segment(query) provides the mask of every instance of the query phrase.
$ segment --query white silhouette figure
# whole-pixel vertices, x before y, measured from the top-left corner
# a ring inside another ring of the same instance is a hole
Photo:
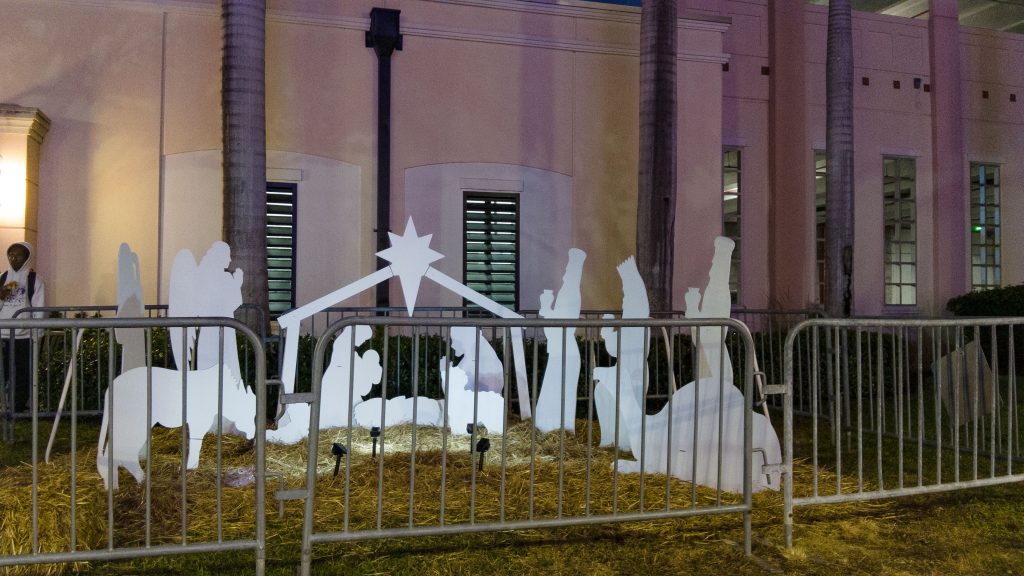
[[[381,398],[370,398],[356,405],[354,409],[354,421],[357,426],[365,428],[384,427],[413,422],[419,425],[434,426],[442,426],[442,414],[440,404],[437,400],[425,397],[408,397],[403,395],[388,399],[384,411],[384,424],[381,426]]]
[[[736,242],[726,237],[717,237],[714,243],[715,249],[706,287],[699,307],[695,306],[699,297],[697,288],[690,288],[684,298],[686,305],[685,317],[690,319],[727,318],[731,317],[731,298],[729,288],[729,281],[731,257]],[[727,351],[723,351],[725,328],[712,326],[698,329],[700,367],[697,377],[706,377],[717,378],[720,372],[729,382],[733,381],[732,367]]]
[[[368,325],[346,326],[333,343],[331,361],[322,378],[319,429],[347,426],[356,419],[350,417],[365,395],[369,393],[373,385],[381,382],[382,370],[378,353],[372,349],[360,354],[354,350],[371,337],[372,331]],[[292,445],[308,436],[310,424],[310,406],[303,404],[288,404],[277,429],[267,431],[267,441]]]
[[[451,327],[451,345],[456,355],[462,357],[457,366],[467,375],[468,380],[466,386],[467,390],[473,390],[475,385],[481,391],[501,393],[504,385],[504,379],[503,366],[494,350],[481,331],[474,327],[466,326]]]
[[[609,356],[617,358],[615,366],[594,368],[593,375],[595,382],[594,401],[600,427],[600,446],[611,446],[615,444],[616,432],[615,414],[619,413],[618,428],[618,447],[627,450],[631,449],[621,411],[616,409],[616,399],[628,396],[634,399],[638,405],[643,405],[646,390],[647,356],[649,336],[647,328],[622,328],[620,332],[608,326],[600,331]],[[622,319],[640,319],[649,318],[650,312],[648,296],[634,259],[630,257],[617,267],[623,289]],[[604,315],[607,320],[612,315]]]
[[[144,316],[144,300],[141,282],[139,261],[137,254],[132,251],[127,243],[122,243],[119,248],[118,257],[118,293],[117,300],[118,306],[116,316],[120,318],[140,318]],[[121,373],[126,372],[134,368],[146,365],[145,339],[144,329],[119,328],[114,330],[116,341],[120,344],[122,353],[121,364]]]
[[[172,268],[168,309],[168,315],[172,317],[195,317],[218,316],[233,317],[235,311],[242,303],[241,288],[243,280],[243,271],[237,267],[233,273],[226,271],[231,259],[229,245],[217,240],[210,247],[198,266],[189,250],[182,250],[176,255]],[[220,337],[220,328],[209,327],[204,330],[185,328],[186,337],[183,343],[182,328],[171,328],[170,333],[171,344],[176,366],[181,367],[194,365],[200,370],[221,362]],[[241,375],[234,329],[225,328],[223,339],[223,364]]]
[[[575,338],[575,331],[572,327],[566,328],[544,328],[548,359],[536,406],[535,425],[539,431],[548,432],[564,427],[566,431],[575,431],[576,395],[581,365],[580,354]],[[568,259],[561,287],[556,298],[550,290],[544,290],[540,297],[540,316],[547,319],[579,319],[581,304],[580,284],[583,264],[586,257],[585,251],[573,248],[568,251]]]
[[[147,406],[151,406],[152,423],[170,427],[188,426],[187,469],[198,467],[202,443],[206,432],[216,432],[219,401],[218,394],[223,373],[222,424],[224,433],[239,434],[251,439],[255,432],[255,395],[245,387],[235,374],[215,366],[204,370],[190,371],[183,375],[181,371],[161,368],[135,368],[116,377],[106,392],[97,453],[97,468],[106,488],[118,489],[118,468],[125,467],[140,484],[146,476],[140,465],[148,441],[147,418]],[[186,395],[187,421],[182,423],[183,377],[187,380]],[[114,477],[108,479],[108,451],[112,451]],[[113,417],[112,442],[107,445],[107,434]],[[150,396],[150,374],[152,379]]]
[[[466,390],[468,378],[465,372],[458,366],[450,366],[446,359],[441,358],[439,368],[442,391],[448,391],[443,404],[443,410],[447,412],[448,425],[453,435],[468,435],[467,428],[468,424],[482,425],[492,434],[501,434],[504,429],[504,398],[499,394],[494,392]]]
[[[672,437],[668,435],[669,404],[656,414],[646,416],[645,423],[643,470],[646,474],[670,474],[682,480],[732,492],[741,492],[743,488],[743,416],[745,407],[743,394],[730,382],[722,382],[712,378],[705,378],[685,385],[675,392],[672,399]],[[778,438],[768,419],[763,414],[752,412],[751,488],[756,491],[768,488],[779,490],[779,474],[762,474],[762,465],[782,463],[782,455]],[[627,397],[621,406],[624,420],[628,425],[635,460],[618,460],[619,473],[640,473],[641,415],[639,405]]]
[[[765,488],[778,489],[780,480],[778,473],[765,475],[762,471],[762,465],[782,463],[781,446],[769,420],[763,414],[751,413],[752,452],[745,456],[743,443],[745,400],[741,391],[734,385],[730,359],[722,344],[724,330],[719,327],[699,328],[701,350],[709,376],[701,377],[674,392],[670,403],[654,415],[643,415],[644,401],[638,402],[633,395],[621,395],[620,409],[634,461],[622,460],[617,461],[618,471],[626,473],[654,473],[671,474],[679,479],[734,492],[742,491],[744,458],[751,462],[751,481],[754,492]],[[696,299],[692,289],[686,296],[688,317],[726,318],[729,314],[729,263],[734,244],[729,238],[720,237],[715,240],[715,252],[701,308],[691,315]]]

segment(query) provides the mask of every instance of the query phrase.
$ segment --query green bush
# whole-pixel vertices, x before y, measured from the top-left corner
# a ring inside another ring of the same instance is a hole
[[[1024,317],[1024,284],[971,292],[952,298],[947,302],[946,309],[956,316],[969,317]],[[1010,326],[1001,326],[996,329],[996,334],[998,357],[998,368],[1004,374],[1009,372],[1010,344]],[[1024,374],[1024,325],[1018,325],[1013,328],[1014,354],[1015,369],[1018,374]],[[981,343],[983,351],[990,361],[993,357],[991,334],[989,330],[982,330]]]
[[[956,316],[968,316],[987,317],[1000,316],[1015,317],[1024,316],[1024,284],[971,292],[952,298],[947,302],[946,309]]]

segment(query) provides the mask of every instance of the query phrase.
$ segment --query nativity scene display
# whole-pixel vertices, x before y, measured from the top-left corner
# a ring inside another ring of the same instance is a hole
[[[734,371],[736,346],[722,325],[691,326],[652,322],[646,287],[631,256],[616,269],[622,288],[622,313],[583,321],[582,301],[588,275],[605,274],[600,270],[585,270],[587,254],[573,247],[563,256],[561,283],[524,298],[536,305],[538,325],[433,267],[444,256],[430,248],[431,235],[419,235],[410,217],[402,235],[390,233],[391,247],[378,253],[387,266],[280,316],[280,406],[266,433],[267,451],[286,450],[316,432],[335,441],[336,474],[343,454],[352,454],[352,437],[373,437],[373,455],[413,449],[389,438],[391,430],[436,431],[452,451],[456,445],[479,449],[481,471],[487,443],[493,446],[489,459],[509,458],[516,449],[509,427],[531,430],[529,443],[545,437],[585,439],[592,450],[609,454],[606,464],[617,474],[665,475],[726,492],[742,492],[747,468],[753,490],[779,489],[779,474],[764,474],[765,467],[782,462],[780,443],[767,413],[752,411]],[[146,479],[147,406],[152,406],[150,424],[171,427],[187,426],[188,444],[183,464],[188,470],[199,466],[204,434],[218,430],[253,438],[257,402],[242,373],[233,330],[178,328],[169,331],[174,367],[147,368],[139,350],[139,334],[121,330],[116,337],[124,349],[122,370],[107,390],[96,462],[104,486],[116,491],[121,467],[141,483]],[[309,319],[394,278],[399,281],[410,320],[405,324],[386,327],[351,319],[315,337],[330,338],[317,397],[297,394],[301,340]],[[232,316],[241,304],[242,269],[230,270],[230,247],[217,241],[199,261],[185,249],[173,260],[168,315],[175,317]],[[730,315],[729,265],[733,241],[717,237],[706,286],[687,291],[685,319],[722,319]],[[480,318],[415,326],[417,294],[423,281],[433,282],[494,318],[513,320],[499,325]],[[119,315],[141,316],[138,258],[124,245],[119,256]],[[752,447],[744,448],[744,426],[750,424]]]

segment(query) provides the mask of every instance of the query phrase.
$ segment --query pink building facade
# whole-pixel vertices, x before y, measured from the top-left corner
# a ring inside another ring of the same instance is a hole
[[[583,278],[584,308],[618,308],[622,294],[614,267],[634,252],[636,224],[639,9],[586,1],[466,0],[270,0],[266,17],[267,179],[291,197],[293,237],[283,260],[291,267],[290,304],[301,305],[376,268],[376,55],[364,44],[371,8],[399,9],[404,46],[392,56],[391,145],[391,229],[401,232],[409,216],[445,258],[434,265],[454,278],[475,279],[480,256],[472,246],[471,206],[511,206],[516,220],[510,302],[521,310],[537,309],[540,291],[558,286],[571,246],[588,252]],[[173,254],[184,247],[199,253],[220,237],[221,196],[220,15],[216,0],[0,0],[0,101],[45,114],[47,131],[0,119],[0,194],[23,195],[25,218],[0,229],[7,240],[33,239],[53,304],[109,304],[116,296],[116,247],[126,240],[140,256],[147,302],[165,302]],[[858,315],[941,315],[946,299],[974,288],[1024,281],[1020,218],[1024,173],[1016,156],[1024,147],[1024,36],[960,26],[953,0],[933,0],[928,21],[857,12],[854,17],[856,224],[853,308]],[[825,7],[793,1],[692,0],[680,3],[678,195],[675,270],[676,307],[681,309],[686,286],[704,286],[716,234],[736,237],[736,304],[752,308],[814,306],[820,299],[817,215],[825,137]],[[461,305],[425,284],[419,305]],[[31,137],[38,155],[31,160],[17,155]],[[401,304],[401,291],[394,288],[391,303]]]

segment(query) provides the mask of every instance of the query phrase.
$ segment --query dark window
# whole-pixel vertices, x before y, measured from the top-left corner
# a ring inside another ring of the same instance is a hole
[[[741,230],[741,151],[737,149],[726,149],[723,154],[723,186],[722,199],[723,211],[722,216],[723,220],[722,235],[732,239],[735,243],[735,247],[732,253],[729,282],[730,287],[731,299],[734,304],[738,302],[741,285]]]
[[[1001,282],[1001,222],[1000,175],[998,166],[985,164],[971,164],[970,200],[971,214],[971,241],[972,289],[977,290],[999,287]]]
[[[295,307],[295,292],[296,270],[295,254],[296,240],[296,199],[297,185],[293,183],[268,183],[266,200],[267,212],[267,228],[266,232],[268,261],[269,307],[272,316],[277,316]]]
[[[884,157],[883,161],[884,239],[885,246],[884,265],[885,304],[898,305],[915,305],[917,281],[916,276],[917,247],[916,242],[916,164],[913,158]]]
[[[518,195],[467,191],[464,196],[464,282],[468,287],[513,310],[518,310],[519,244]]]

